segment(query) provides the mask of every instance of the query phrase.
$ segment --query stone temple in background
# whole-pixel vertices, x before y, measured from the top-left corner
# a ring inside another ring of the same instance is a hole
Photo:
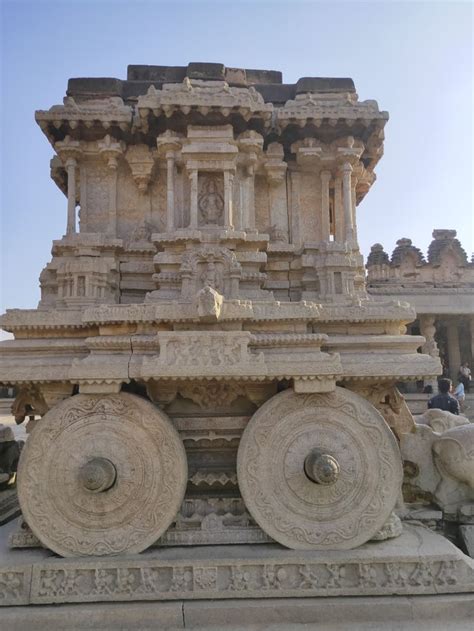
[[[439,356],[442,362],[444,376],[457,380],[460,365],[467,362],[472,367],[474,363],[474,257],[469,260],[454,230],[433,230],[433,240],[429,246],[426,259],[421,251],[407,238],[399,239],[390,259],[381,244],[374,244],[367,260],[368,290],[372,296],[408,301],[416,310],[417,319],[408,326],[408,333],[425,336],[425,341],[422,351],[434,357]]]
[[[390,262],[380,246],[374,246],[368,262],[369,294],[357,236],[357,209],[374,182],[388,116],[374,101],[359,101],[352,79],[303,78],[285,85],[279,72],[225,68],[222,64],[190,63],[187,67],[129,66],[127,79],[70,79],[64,103],[36,113],[36,120],[54,149],[50,175],[68,198],[64,237],[53,242],[52,259],[40,274],[41,300],[36,310],[8,310],[0,323],[15,339],[2,343],[1,383],[18,389],[13,411],[18,422],[29,416],[28,437],[18,464],[17,489],[24,522],[10,537],[9,568],[0,568],[0,604],[9,605],[115,601],[280,598],[286,609],[285,598],[305,598],[314,605],[326,596],[463,594],[474,587],[472,561],[438,532],[448,523],[454,528],[474,522],[473,434],[467,420],[442,414],[416,424],[396,384],[435,379],[442,372],[439,357],[428,344],[431,311],[423,311],[419,335],[406,335],[407,326],[416,319],[415,309],[398,296],[401,276],[424,282],[445,254],[442,246],[427,267],[411,244],[403,240]],[[415,526],[407,502],[436,503],[431,529]],[[29,560],[25,547],[36,547],[34,561]],[[449,256],[460,252],[456,240]]]

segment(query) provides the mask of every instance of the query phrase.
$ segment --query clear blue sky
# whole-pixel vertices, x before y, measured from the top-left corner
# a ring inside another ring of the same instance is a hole
[[[391,114],[386,129],[385,155],[377,169],[378,181],[358,209],[359,241],[365,257],[374,242],[381,242],[390,254],[398,238],[407,236],[426,253],[433,228],[455,228],[469,256],[473,248],[472,110],[473,106],[472,57],[472,5],[468,2],[300,2],[296,0],[284,2],[167,2],[102,0],[24,1],[0,1],[2,9],[2,180],[1,199],[2,263],[1,308],[34,308],[39,298],[38,275],[50,256],[51,241],[65,233],[66,200],[49,177],[50,145],[34,121],[34,110],[61,103],[69,77],[107,76],[125,78],[127,64],[185,65],[191,61],[217,61],[229,66],[282,70],[285,82],[294,82],[301,76],[352,76],[361,99],[374,99]]]

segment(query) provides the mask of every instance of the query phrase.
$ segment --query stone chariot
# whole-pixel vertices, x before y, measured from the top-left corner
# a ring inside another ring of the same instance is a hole
[[[417,352],[425,338],[405,335],[405,327],[416,315],[408,304],[371,298],[366,294],[362,256],[358,250],[356,210],[375,180],[374,169],[383,152],[384,126],[389,116],[372,101],[359,101],[351,79],[302,78],[295,84],[281,84],[281,73],[192,63],[187,67],[129,66],[127,79],[70,79],[64,103],[36,113],[36,120],[55,150],[50,176],[68,198],[66,234],[53,243],[52,258],[40,274],[41,300],[36,310],[8,310],[0,324],[15,337],[2,344],[1,382],[17,387],[16,420],[30,417],[27,440],[20,459],[17,484],[24,525],[11,539],[16,547],[39,545],[67,559],[41,569],[33,580],[36,602],[112,599],[283,595],[314,595],[320,589],[352,594],[351,590],[419,589],[384,562],[372,567],[357,556],[344,568],[337,555],[356,554],[367,541],[400,535],[401,522],[393,512],[400,498],[403,473],[398,440],[415,426],[395,383],[432,377],[440,372],[438,359]],[[169,554],[179,546],[181,560],[125,564],[126,559],[149,548]],[[438,559],[431,573],[436,587],[449,568]],[[228,544],[252,544],[236,565],[222,559],[245,547]],[[221,560],[206,559],[205,545],[222,546]],[[419,565],[419,556],[408,561],[411,577]]]

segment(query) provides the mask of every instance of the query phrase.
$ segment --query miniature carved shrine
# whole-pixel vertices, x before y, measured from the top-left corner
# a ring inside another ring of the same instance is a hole
[[[15,338],[2,344],[1,382],[17,387],[16,420],[34,416],[18,467],[18,495],[25,524],[12,538],[13,546],[39,545],[65,558],[44,563],[35,579],[35,602],[322,595],[337,594],[450,591],[452,575],[458,592],[469,589],[469,566],[452,552],[419,562],[421,553],[404,558],[404,572],[392,561],[368,562],[367,555],[389,542],[374,543],[368,554],[365,542],[406,536],[394,509],[400,500],[403,471],[398,440],[414,428],[413,419],[395,383],[430,378],[440,373],[439,358],[418,352],[425,338],[404,334],[416,313],[408,304],[367,295],[357,236],[357,208],[375,181],[375,168],[383,152],[384,127],[389,117],[373,100],[359,101],[351,79],[302,78],[295,84],[282,84],[281,73],[192,63],[185,67],[129,66],[127,79],[70,79],[64,104],[36,112],[37,122],[54,149],[50,175],[68,199],[65,236],[53,242],[52,258],[41,273],[41,300],[36,310],[9,310],[0,322]],[[130,563],[127,555],[150,550]],[[169,561],[176,545],[180,560]]]

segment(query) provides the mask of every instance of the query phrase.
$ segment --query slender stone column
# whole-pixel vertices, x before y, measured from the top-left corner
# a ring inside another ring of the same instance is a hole
[[[425,342],[422,347],[422,352],[436,359],[439,357],[439,352],[435,338],[436,329],[435,322],[435,316],[431,315],[422,315],[419,317],[420,327],[420,332],[423,337],[425,337]],[[425,380],[425,385],[430,385],[433,389],[434,394],[437,388],[437,379],[435,376],[434,378]]]
[[[233,229],[233,175],[230,171],[226,170],[224,173],[224,224],[225,228]]]
[[[352,184],[351,191],[352,216],[353,235],[353,239],[356,244],[358,240],[357,235],[356,207],[356,187],[358,180],[354,175],[351,179]]]
[[[255,183],[255,169],[253,165],[248,165],[247,169],[246,188],[245,212],[242,227],[246,230],[253,230],[255,227],[255,189],[254,191]]]
[[[459,335],[457,321],[453,319],[447,320],[447,336],[448,348],[449,370],[450,378],[454,381],[456,380],[461,362],[461,357],[459,343]]]
[[[189,174],[191,186],[190,191],[190,228],[194,229],[198,227],[198,172],[195,168]]]
[[[109,222],[108,233],[114,236],[117,236],[117,193],[118,171],[118,161],[123,152],[123,144],[117,141],[108,135],[98,144],[100,152],[107,165],[109,173]]]
[[[351,176],[353,168],[348,161],[343,166],[343,201],[345,225],[345,239],[348,243],[353,241],[352,205]]]
[[[335,180],[334,193],[334,213],[335,235],[335,241],[341,244],[344,240],[344,226],[343,215],[342,192],[342,179],[339,175]]]
[[[282,170],[278,175],[276,174],[269,178],[270,221],[271,226],[273,230],[272,240],[283,242],[288,242],[289,236],[288,208],[287,205],[288,201],[287,197],[286,176],[286,170]]]
[[[88,217],[87,206],[87,173],[85,165],[82,163],[80,166],[80,215],[79,220],[78,232],[84,231],[87,232]]]
[[[323,171],[320,173],[321,183],[321,207],[322,211],[321,216],[321,241],[328,242],[330,235],[330,225],[329,202],[329,185],[331,178],[331,172],[327,171]]]
[[[116,157],[109,158],[109,183],[109,231],[111,235],[116,236],[117,232],[117,169],[118,165]]]
[[[76,171],[77,161],[73,158],[68,158],[66,162],[68,181],[68,199],[67,222],[66,234],[68,235],[76,232]]]
[[[175,161],[173,151],[166,152],[167,170],[167,231],[171,233],[174,229],[175,194]]]

